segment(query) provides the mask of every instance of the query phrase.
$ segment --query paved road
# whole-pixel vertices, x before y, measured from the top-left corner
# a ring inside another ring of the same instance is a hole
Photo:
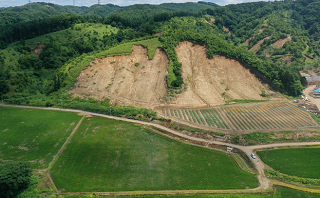
[[[16,105],[12,105],[0,104],[2,106],[6,106],[24,108],[31,108],[47,110],[54,110],[59,111],[74,112],[79,113],[83,115],[90,115],[108,118],[111,119],[129,122],[134,123],[140,123],[138,124],[153,126],[168,132],[177,136],[191,140],[207,143],[209,143],[228,146],[239,149],[246,153],[246,154],[251,160],[254,164],[259,174],[257,176],[260,186],[254,190],[268,189],[270,186],[270,182],[268,178],[264,175],[265,164],[257,156],[257,159],[252,159],[251,154],[257,149],[273,147],[299,146],[310,145],[320,145],[320,142],[303,142],[283,143],[279,143],[263,145],[246,146],[242,146],[224,142],[207,140],[195,137],[192,137],[178,132],[158,124],[147,122],[118,117],[107,115],[96,113],[88,112],[80,110],[68,109],[53,108],[37,107],[24,106]]]

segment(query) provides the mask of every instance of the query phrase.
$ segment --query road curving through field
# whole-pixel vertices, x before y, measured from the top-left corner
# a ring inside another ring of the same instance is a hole
[[[242,150],[250,159],[253,163],[258,172],[257,177],[260,184],[257,188],[252,189],[238,190],[233,191],[236,193],[245,193],[243,192],[251,193],[255,192],[260,194],[262,191],[266,191],[272,187],[272,183],[264,174],[265,165],[258,156],[255,160],[251,158],[251,153],[255,152],[255,150],[265,148],[291,147],[303,146],[308,145],[320,145],[320,142],[304,142],[282,143],[277,143],[264,145],[244,146],[223,142],[207,140],[195,137],[192,137],[178,132],[158,124],[136,120],[126,118],[118,117],[96,113],[88,112],[80,110],[68,109],[64,109],[48,107],[49,108],[43,107],[19,106],[20,105],[7,105],[0,102],[0,106],[16,107],[21,108],[32,108],[37,109],[50,110],[70,112],[80,113],[83,115],[89,115],[103,117],[116,120],[134,123],[151,126],[158,128],[176,136],[186,139],[201,142],[228,146]],[[223,193],[220,191],[225,191],[225,193],[229,193],[233,190],[208,190],[206,194],[219,193]],[[123,195],[132,195],[132,192],[120,192],[116,196]],[[152,192],[146,190],[146,193],[139,192],[139,195],[152,195]],[[183,192],[189,194],[193,192],[197,192],[199,191],[185,190]],[[202,190],[201,193],[203,194],[205,191]],[[108,194],[108,192],[104,192],[104,194]],[[157,194],[160,192],[158,191],[155,193]],[[113,192],[112,195],[116,192]]]

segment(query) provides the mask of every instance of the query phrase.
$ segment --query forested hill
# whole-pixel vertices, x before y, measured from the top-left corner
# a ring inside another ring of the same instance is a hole
[[[215,55],[222,55],[242,62],[273,89],[289,95],[299,95],[306,84],[305,78],[301,77],[299,71],[303,70],[310,73],[319,71],[320,50],[319,43],[320,17],[318,11],[320,7],[319,1],[311,0],[298,0],[299,1],[264,2],[248,3],[224,6],[204,2],[176,4],[146,5],[136,5],[125,7],[121,7],[113,5],[95,5],[88,8],[82,7],[64,6],[42,3],[32,4],[33,9],[29,10],[29,5],[1,10],[0,14],[9,13],[14,13],[8,21],[12,20],[11,24],[2,25],[0,32],[0,93],[7,97],[30,97],[61,96],[62,91],[71,87],[80,71],[94,59],[103,57],[112,52],[122,52],[129,53],[133,43],[153,43],[165,51],[170,61],[166,80],[168,88],[179,92],[184,90],[184,80],[181,73],[181,64],[178,60],[175,48],[181,41],[190,41],[194,43],[204,45],[207,49],[207,57],[211,58]],[[48,13],[35,20],[31,20],[28,16],[35,16],[37,11],[42,9],[52,10],[69,13],[52,16]],[[70,71],[71,66],[76,69]],[[36,9],[36,5],[42,8]]]
[[[198,10],[218,5],[203,2],[195,3],[187,2],[189,3],[166,3],[158,5],[141,4],[123,7],[111,4],[101,5],[96,4],[89,7],[81,6],[83,7],[73,6],[61,6],[56,4],[40,2],[41,3],[34,3],[28,4],[21,6],[15,7],[11,7],[0,9],[0,25],[10,24],[15,23],[40,19],[47,18],[56,15],[71,13],[81,15],[100,16],[98,17],[106,16],[115,11],[120,10],[126,11],[131,10],[131,11],[138,10],[136,11],[145,10],[153,10],[153,12],[168,11],[175,11],[179,10],[190,11],[194,12]]]

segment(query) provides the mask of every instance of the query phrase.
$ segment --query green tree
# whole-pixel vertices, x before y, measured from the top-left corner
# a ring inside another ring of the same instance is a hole
[[[17,196],[20,193],[24,190],[28,188],[32,174],[32,169],[30,168],[30,164],[26,162],[10,162],[0,166],[0,197],[5,198],[9,198]]]

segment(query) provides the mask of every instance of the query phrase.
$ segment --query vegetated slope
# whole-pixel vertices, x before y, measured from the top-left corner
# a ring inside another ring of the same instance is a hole
[[[319,32],[319,16],[318,12],[320,4],[318,0],[298,0],[294,1],[278,2],[279,1],[270,2],[257,2],[242,4],[230,5],[214,8],[209,8],[206,10],[208,14],[216,19],[215,24],[222,29],[223,26],[229,28],[232,34],[229,38],[235,43],[244,43],[249,49],[254,50],[257,55],[263,58],[291,68],[296,71],[305,69],[319,71],[319,64],[320,48],[318,44],[320,39]],[[259,30],[263,30],[261,33]]]
[[[185,83],[187,84],[187,90],[174,102],[178,105],[191,105],[200,106],[224,104],[226,99],[263,99],[260,95],[264,85],[247,69],[239,62],[225,57],[216,55],[213,59],[208,59],[206,55],[206,48],[202,46],[194,44],[190,42],[181,42],[176,48],[178,58],[182,65],[181,73]]]
[[[56,15],[71,13],[82,15],[89,15],[93,16],[104,17],[116,11],[121,10],[125,12],[129,10],[134,10],[138,12],[146,10],[166,11],[176,11],[180,10],[194,12],[199,11],[197,10],[215,6],[208,4],[191,2],[183,3],[166,3],[158,5],[140,4],[133,5],[125,7],[120,6],[111,4],[100,5],[96,4],[89,7],[83,6],[63,6],[51,3],[38,2],[36,3],[26,4],[22,6],[11,7],[0,9],[0,25],[4,25],[9,24],[46,18]]]
[[[152,60],[149,60],[147,54],[147,49],[140,46],[133,46],[133,53],[128,56],[117,56],[98,59],[92,62],[90,67],[82,71],[77,79],[76,88],[70,91],[70,93],[74,93],[73,97],[80,96],[82,97],[89,96],[99,100],[106,98],[110,98],[112,103],[116,103],[120,105],[131,105],[148,107],[150,105],[158,104],[161,97],[165,96],[166,92],[165,79],[167,72],[167,68],[169,61],[165,53],[158,48]]]

